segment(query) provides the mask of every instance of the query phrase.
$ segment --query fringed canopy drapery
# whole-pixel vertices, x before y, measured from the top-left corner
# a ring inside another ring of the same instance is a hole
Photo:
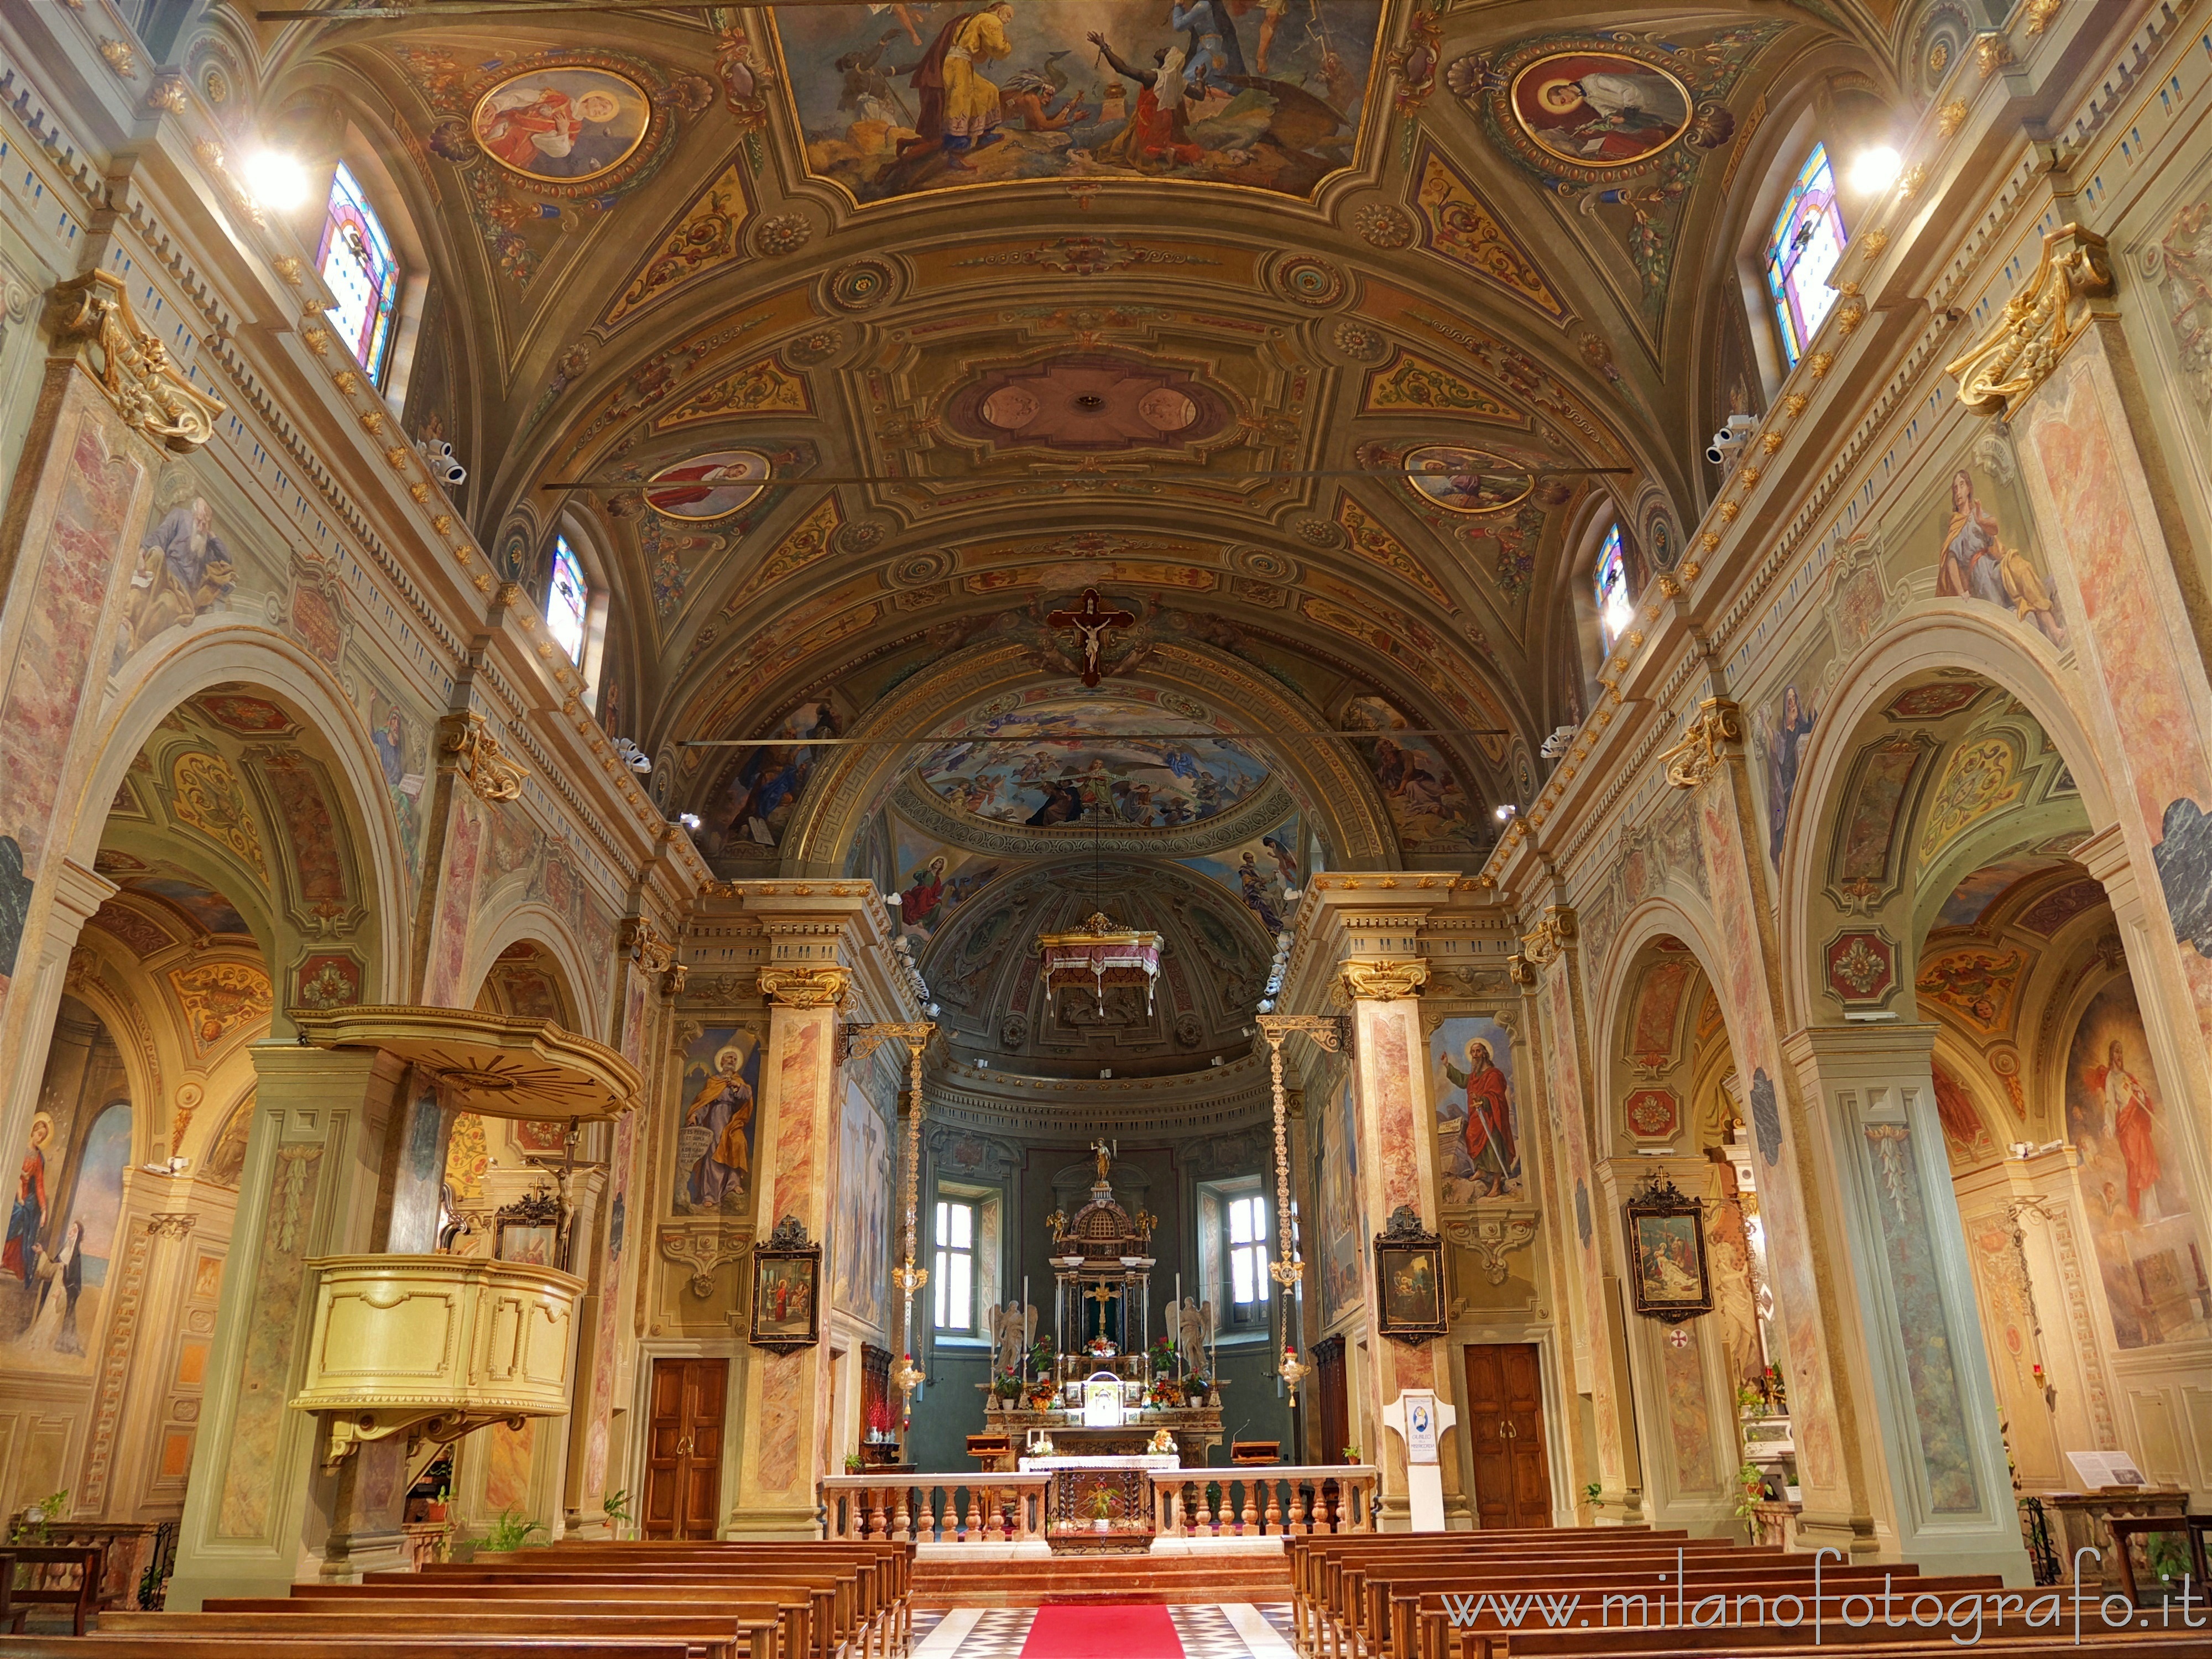
[[[1163,943],[1160,933],[1122,928],[1103,912],[1095,912],[1075,931],[1039,935],[1041,974],[1048,992],[1068,985],[1086,985],[1092,989],[1103,1015],[1104,988],[1109,985],[1141,983],[1145,987],[1147,1016],[1152,1013]]]

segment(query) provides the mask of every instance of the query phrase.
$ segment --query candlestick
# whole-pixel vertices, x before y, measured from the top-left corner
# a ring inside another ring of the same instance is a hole
[[[1021,1304],[1023,1321],[1025,1328],[1030,1325],[1030,1278],[1025,1273],[1023,1279]],[[1025,1383],[1030,1378],[1030,1340],[1025,1332],[1021,1363],[1021,1372]]]

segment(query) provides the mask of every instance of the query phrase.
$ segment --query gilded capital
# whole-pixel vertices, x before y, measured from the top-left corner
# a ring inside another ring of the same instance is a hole
[[[2086,313],[2075,310],[2076,298],[2106,297],[2114,293],[2115,276],[2105,239],[2070,223],[2046,234],[2039,267],[1982,338],[1945,368],[1959,382],[1960,404],[1972,413],[2002,416],[2048,377],[2068,347],[2087,327]]]
[[[1537,985],[1539,977],[1536,967],[1525,955],[1516,952],[1509,956],[1505,970],[1510,981],[1522,990],[1533,990]]]
[[[1340,965],[1340,982],[1346,995],[1352,1000],[1389,1001],[1416,997],[1428,981],[1430,970],[1426,959],[1422,957],[1384,958],[1352,958]]]
[[[1256,1025],[1271,1048],[1279,1048],[1288,1036],[1300,1032],[1311,1036],[1324,1051],[1332,1053],[1340,1052],[1345,1036],[1345,1022],[1342,1016],[1266,1014],[1255,1017]]]
[[[832,963],[799,966],[768,966],[758,970],[757,985],[761,996],[782,1006],[808,1009],[840,1006],[850,987],[852,969]]]
[[[1571,907],[1548,906],[1536,927],[1522,938],[1524,960],[1539,969],[1554,960],[1568,943],[1577,937],[1577,914]]]
[[[1702,787],[1730,757],[1740,753],[1746,734],[1739,706],[1726,698],[1707,698],[1700,703],[1698,713],[1688,722],[1682,738],[1658,757],[1670,786],[1686,790]]]
[[[160,338],[139,329],[123,283],[109,271],[95,270],[58,284],[53,291],[55,339],[62,350],[89,373],[126,422],[174,453],[191,453],[208,442],[226,405],[193,386],[179,370]]]
[[[489,804],[517,799],[522,790],[522,773],[504,754],[499,742],[481,715],[469,710],[458,715],[447,715],[443,722],[443,752],[453,759],[455,770],[472,791]]]

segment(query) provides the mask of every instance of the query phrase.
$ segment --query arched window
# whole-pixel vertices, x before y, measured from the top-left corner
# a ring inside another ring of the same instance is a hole
[[[1834,178],[1823,143],[1815,143],[1783,202],[1765,252],[1765,271],[1767,288],[1789,366],[1794,368],[1838,296],[1827,283],[1849,240],[1837,201]]]
[[[1608,652],[1633,617],[1634,607],[1628,585],[1623,543],[1618,521],[1609,526],[1599,551],[1594,580],[1595,603],[1603,646]]]
[[[545,611],[548,629],[556,643],[579,665],[582,663],[592,592],[581,562],[564,535],[556,534],[554,543]]]
[[[334,173],[318,258],[319,272],[336,300],[330,318],[373,381],[381,386],[388,367],[401,283],[401,270],[386,233],[353,172],[341,161]]]

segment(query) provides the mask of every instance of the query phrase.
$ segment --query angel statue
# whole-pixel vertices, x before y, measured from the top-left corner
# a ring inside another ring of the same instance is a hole
[[[1179,1305],[1171,1304],[1167,1312],[1170,1329],[1188,1371],[1207,1372],[1208,1350],[1213,1336],[1214,1310],[1211,1301],[1202,1303],[1186,1297]]]
[[[1011,1300],[1003,1309],[993,1307],[987,1317],[994,1349],[994,1369],[1000,1373],[1023,1373],[1034,1337],[1037,1310],[1016,1300]]]

